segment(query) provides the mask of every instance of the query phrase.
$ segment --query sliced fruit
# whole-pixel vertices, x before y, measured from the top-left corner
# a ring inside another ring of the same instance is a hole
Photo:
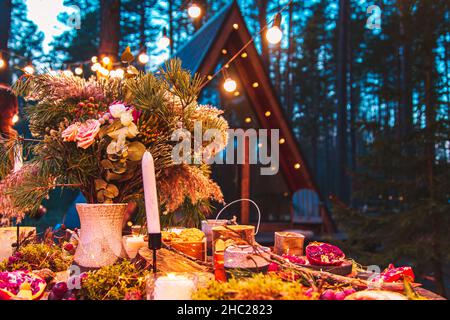
[[[37,300],[41,298],[45,290],[46,286],[46,282],[40,277],[28,271],[15,271],[13,272],[0,272],[0,300],[10,300],[14,299],[27,300]]]
[[[336,246],[327,243],[317,242],[313,242],[306,247],[306,256],[311,265],[324,266],[337,266],[342,264],[345,258],[345,254]]]

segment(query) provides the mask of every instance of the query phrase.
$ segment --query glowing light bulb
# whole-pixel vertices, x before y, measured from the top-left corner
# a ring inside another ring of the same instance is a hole
[[[149,62],[150,58],[145,52],[143,52],[139,54],[138,59],[141,64],[147,64]]]
[[[83,74],[83,70],[82,67],[79,67],[75,68],[75,74],[78,75],[82,75]]]
[[[224,82],[223,86],[226,92],[231,92],[235,91],[237,87],[237,82],[230,78],[227,78]]]
[[[188,14],[191,18],[195,19],[199,17],[201,15],[202,11],[200,7],[197,4],[193,3],[188,9]]]
[[[116,77],[120,78],[124,78],[125,71],[123,69],[119,68],[115,70]]]
[[[295,163],[294,166],[295,169],[297,170],[301,168],[301,167],[300,163]]]
[[[233,26],[234,29],[237,30],[239,29],[239,25],[236,23],[234,23]]]
[[[35,70],[33,66],[31,65],[27,65],[27,66],[23,68],[23,71],[27,74],[31,75],[34,74]]]
[[[0,69],[4,68],[6,65],[6,61],[2,58],[0,58]]]
[[[273,44],[277,44],[281,41],[282,37],[282,30],[280,29],[281,25],[281,15],[282,14],[278,13],[275,16],[274,21],[272,27],[267,30],[266,34],[266,38],[269,43]]]
[[[105,77],[109,75],[110,71],[105,68],[101,68],[99,71],[101,75],[105,76]]]
[[[271,112],[270,111],[266,111],[265,114],[266,117],[270,117],[271,116]]]
[[[245,118],[245,122],[247,123],[251,123],[252,119],[250,117],[246,117],[248,118]]]
[[[165,49],[165,48],[169,47],[169,46],[171,42],[170,38],[168,36],[164,35],[159,39],[158,44],[158,45],[161,49]]]
[[[16,114],[15,114],[12,119],[12,123],[15,124],[19,121],[19,116]]]
[[[97,56],[93,56],[91,59],[92,64],[93,63],[97,63],[98,61],[98,57]]]
[[[99,70],[100,70],[101,67],[100,62],[99,64],[98,62],[94,64],[91,68],[91,70],[95,72]]]
[[[284,138],[282,138],[279,140],[279,144],[284,144],[286,142]]]
[[[258,82],[254,82],[252,85],[253,88],[255,88],[259,87],[259,83]]]
[[[274,26],[267,30],[266,34],[266,38],[269,43],[273,44],[277,44],[281,41],[282,37],[282,32],[280,28],[276,26]]]
[[[111,63],[111,58],[107,57],[109,56],[104,56],[102,60],[103,64],[108,65]]]

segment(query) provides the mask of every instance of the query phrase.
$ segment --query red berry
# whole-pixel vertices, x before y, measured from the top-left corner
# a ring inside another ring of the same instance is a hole
[[[268,272],[275,272],[279,271],[279,265],[277,263],[273,262],[269,264],[268,268]]]
[[[335,293],[335,299],[333,300],[344,300],[346,296],[345,292],[343,291],[339,291]]]
[[[67,282],[59,282],[55,284],[52,289],[52,293],[58,298],[62,299],[67,292],[68,291],[68,287],[66,283]]]
[[[328,289],[323,292],[322,293],[320,297],[321,300],[335,300],[335,292],[333,290],[329,289]]]
[[[72,243],[68,243],[64,245],[64,250],[68,251],[69,252],[73,251],[74,249],[74,245]]]

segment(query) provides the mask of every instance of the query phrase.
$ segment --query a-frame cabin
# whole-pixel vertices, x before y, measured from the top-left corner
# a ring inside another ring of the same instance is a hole
[[[285,197],[289,197],[290,207],[290,219],[282,221],[262,221],[261,230],[274,231],[285,229],[297,228],[313,230],[317,233],[323,232],[328,233],[334,232],[335,228],[318,187],[315,182],[305,158],[289,124],[254,43],[252,43],[245,48],[245,54],[240,56],[231,64],[228,72],[232,72],[238,82],[240,95],[245,94],[250,113],[256,118],[254,123],[259,123],[259,128],[268,129],[279,129],[280,139],[280,171],[288,192],[284,192]],[[236,1],[233,1],[214,16],[193,35],[192,39],[179,49],[174,56],[181,59],[184,67],[192,72],[206,76],[214,74],[220,65],[232,57],[245,45],[252,39]],[[243,173],[244,169],[240,169],[239,179],[235,179],[235,184],[228,185],[230,189],[236,187],[245,188],[241,181],[248,179],[252,186],[263,184],[262,188],[269,188],[268,182],[256,182],[251,179],[251,175]],[[241,217],[243,222],[248,222],[248,210],[241,206]],[[226,94],[221,94],[220,100],[226,104],[230,100],[237,97],[228,98]],[[227,106],[224,106],[225,117],[228,118]],[[235,109],[241,108],[240,102],[235,103]],[[226,170],[218,166],[215,170]],[[244,121],[242,127],[248,127]],[[263,216],[265,212],[263,205],[262,210]],[[235,199],[225,199],[229,202]],[[243,194],[242,190],[238,197]]]

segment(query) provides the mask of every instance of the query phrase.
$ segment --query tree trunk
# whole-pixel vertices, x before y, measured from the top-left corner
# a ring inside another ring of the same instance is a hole
[[[0,24],[0,57],[5,61],[5,65],[0,71],[0,83],[9,83],[10,79],[8,63],[9,58],[8,51],[9,53],[8,46],[8,42],[10,34],[11,28],[12,0],[0,0],[0,21],[2,21]]]
[[[267,23],[267,16],[268,0],[259,0],[257,1],[258,7],[258,15],[259,27],[261,31],[266,25]],[[262,52],[261,56],[263,63],[264,67],[268,72],[270,68],[270,54],[268,44],[264,36],[261,41],[261,46]]]
[[[347,112],[348,90],[347,82],[348,66],[347,62],[348,57],[347,52],[348,30],[348,10],[349,4],[348,0],[339,0],[338,42],[337,65],[337,87],[338,109],[337,140],[337,165],[338,169],[337,180],[337,186],[338,194],[341,200],[348,203],[349,199],[349,194],[347,170]]]
[[[169,0],[168,2],[169,20],[169,29],[170,47],[170,57],[174,56],[173,55],[174,47],[174,40],[173,38],[174,34],[173,29],[174,31],[173,20],[173,0]]]
[[[434,51],[437,46],[436,25],[443,17],[430,11],[434,8],[424,5],[421,9],[417,9],[423,12],[424,16],[430,16],[430,22],[425,26],[424,39],[425,39],[423,51],[425,83],[424,89],[425,93],[425,115],[426,119],[425,138],[425,151],[427,179],[427,184],[429,195],[429,215],[431,218],[431,225],[433,231],[431,241],[431,265],[433,270],[437,292],[442,295],[446,294],[445,289],[442,259],[443,259],[441,240],[443,233],[442,226],[440,222],[439,212],[435,211],[435,203],[437,203],[435,185],[438,183],[435,178],[435,168],[436,154],[435,145],[436,141],[435,136],[437,128],[436,123],[436,111],[439,106],[437,88],[437,74],[435,56]]]
[[[398,110],[399,126],[399,130],[401,137],[411,133],[413,127],[412,110],[412,106],[411,63],[410,59],[411,55],[411,42],[409,29],[410,23],[411,7],[405,2],[399,2],[398,4],[400,17],[399,21],[400,35],[400,45],[399,49],[400,69],[400,110]]]
[[[100,0],[101,19],[100,36],[99,56],[102,57],[106,56],[110,57],[113,61],[117,60],[119,53],[120,29],[120,8],[121,0]]]
[[[140,0],[139,12],[140,18],[139,32],[140,40],[140,49],[146,49],[146,33],[145,35],[146,27],[146,0]]]
[[[293,89],[294,91],[293,82],[293,70],[292,66],[295,49],[295,43],[293,33],[293,3],[291,2],[289,6],[288,15],[288,33],[289,45],[287,51],[286,71],[285,82],[286,80],[285,87],[285,94],[286,108],[288,119],[293,119]]]

